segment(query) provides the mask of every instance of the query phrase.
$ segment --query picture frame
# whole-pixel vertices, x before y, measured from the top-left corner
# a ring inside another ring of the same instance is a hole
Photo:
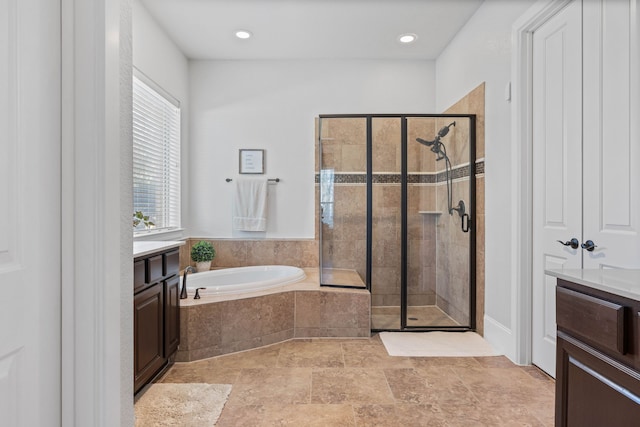
[[[239,174],[265,174],[265,149],[239,149]]]

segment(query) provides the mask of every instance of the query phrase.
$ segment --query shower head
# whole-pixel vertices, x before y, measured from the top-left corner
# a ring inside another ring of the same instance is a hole
[[[455,121],[440,129],[437,135],[433,141],[428,141],[420,138],[416,138],[417,142],[426,146],[432,147],[432,152],[437,153],[440,151],[438,147],[440,143],[440,139],[447,135],[451,126],[455,126]]]
[[[455,121],[440,129],[439,133],[438,131],[437,139],[441,138],[447,135],[451,126],[455,126],[456,122]]]

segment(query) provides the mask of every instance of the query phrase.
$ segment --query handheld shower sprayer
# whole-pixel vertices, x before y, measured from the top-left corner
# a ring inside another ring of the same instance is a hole
[[[447,158],[446,151],[443,144],[442,145],[441,139],[448,134],[451,126],[455,126],[456,122],[454,121],[448,125],[443,127],[439,130],[437,135],[434,140],[430,141],[425,140],[420,138],[416,138],[416,141],[426,146],[431,147],[431,151],[437,155],[436,161],[439,161],[443,159]]]
[[[441,128],[434,139],[435,140],[429,141],[420,138],[416,138],[417,143],[430,147],[430,150],[437,155],[436,161],[445,160],[445,170],[447,186],[448,211],[451,216],[455,210],[462,219],[462,230],[466,233],[469,229],[469,216],[466,212],[466,209],[464,201],[460,200],[457,206],[452,206],[452,191],[451,162],[447,155],[445,145],[441,142],[441,138],[445,137],[449,132],[451,126],[455,126],[456,122],[455,121]],[[467,227],[464,226],[464,218],[467,217]]]

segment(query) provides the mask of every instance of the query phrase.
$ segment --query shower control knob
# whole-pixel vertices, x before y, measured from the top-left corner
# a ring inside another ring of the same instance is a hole
[[[557,242],[558,242],[565,246],[569,246],[573,249],[578,249],[576,248],[580,247],[580,243],[578,239],[576,238],[572,238],[571,240],[566,242],[562,242],[561,240],[557,240]]]
[[[581,244],[582,249],[584,249],[590,252],[595,251],[593,250],[597,247],[592,240],[588,240]]]

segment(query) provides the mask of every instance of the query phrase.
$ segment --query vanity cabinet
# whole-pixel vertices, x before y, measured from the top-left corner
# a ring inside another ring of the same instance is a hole
[[[134,392],[137,392],[170,365],[174,354],[177,350],[180,340],[179,307],[179,251],[174,248],[166,251],[153,253],[138,257],[134,260]]]
[[[640,301],[558,278],[556,293],[557,338],[556,371],[556,426],[637,426],[640,422]]]

